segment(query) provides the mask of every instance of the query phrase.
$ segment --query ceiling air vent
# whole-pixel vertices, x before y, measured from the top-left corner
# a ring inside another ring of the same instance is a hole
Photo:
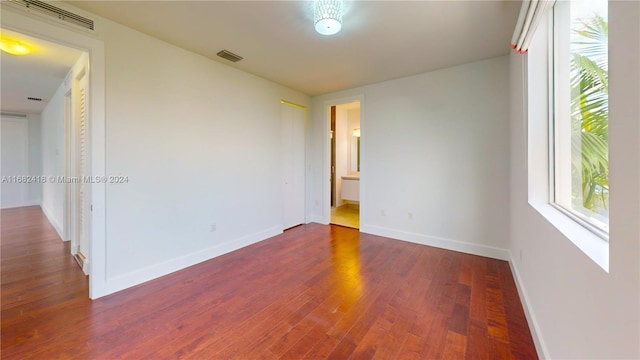
[[[44,99],[40,98],[32,97],[27,97],[27,100],[36,101],[40,102]]]
[[[63,21],[85,28],[90,30],[94,30],[94,21],[84,17],[65,10],[57,7],[45,2],[37,0],[9,0],[10,3],[16,4],[26,8],[32,10],[51,16]]]
[[[218,56],[223,58],[232,62],[237,62],[243,59],[244,58],[240,56],[226,50],[223,50],[217,53]]]
[[[5,117],[18,118],[22,119],[26,119],[26,114],[17,113],[7,112],[0,112],[0,116]]]

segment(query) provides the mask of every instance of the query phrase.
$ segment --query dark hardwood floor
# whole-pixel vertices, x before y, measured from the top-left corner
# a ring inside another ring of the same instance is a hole
[[[69,245],[61,241],[38,207],[1,210],[1,354],[3,359],[171,359],[175,358],[196,359],[348,359],[536,359],[537,355],[508,264],[504,262],[360,233],[353,229],[313,224],[296,227],[278,236],[195,266],[94,301],[88,299],[88,280],[69,254]]]

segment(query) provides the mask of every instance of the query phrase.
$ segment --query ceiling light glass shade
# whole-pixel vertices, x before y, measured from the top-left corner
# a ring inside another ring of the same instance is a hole
[[[17,55],[26,55],[30,53],[31,49],[26,45],[10,38],[1,37],[0,42],[0,50],[10,54]]]
[[[340,31],[342,26],[343,4],[343,0],[316,0],[314,4],[314,18],[315,28],[317,32],[323,35],[334,35]]]

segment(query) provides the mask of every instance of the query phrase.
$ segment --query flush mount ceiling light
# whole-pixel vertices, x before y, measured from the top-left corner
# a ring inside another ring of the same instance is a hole
[[[0,50],[13,55],[28,55],[31,51],[30,47],[26,44],[12,38],[3,36],[0,39]]]
[[[315,0],[314,7],[314,18],[315,30],[322,35],[333,35],[339,32],[342,26],[343,4],[343,0]]]

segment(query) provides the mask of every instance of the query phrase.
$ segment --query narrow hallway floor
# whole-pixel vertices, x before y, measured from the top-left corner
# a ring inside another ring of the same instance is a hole
[[[339,225],[357,229],[359,229],[359,205],[348,204],[337,207],[331,209],[331,224]]]

